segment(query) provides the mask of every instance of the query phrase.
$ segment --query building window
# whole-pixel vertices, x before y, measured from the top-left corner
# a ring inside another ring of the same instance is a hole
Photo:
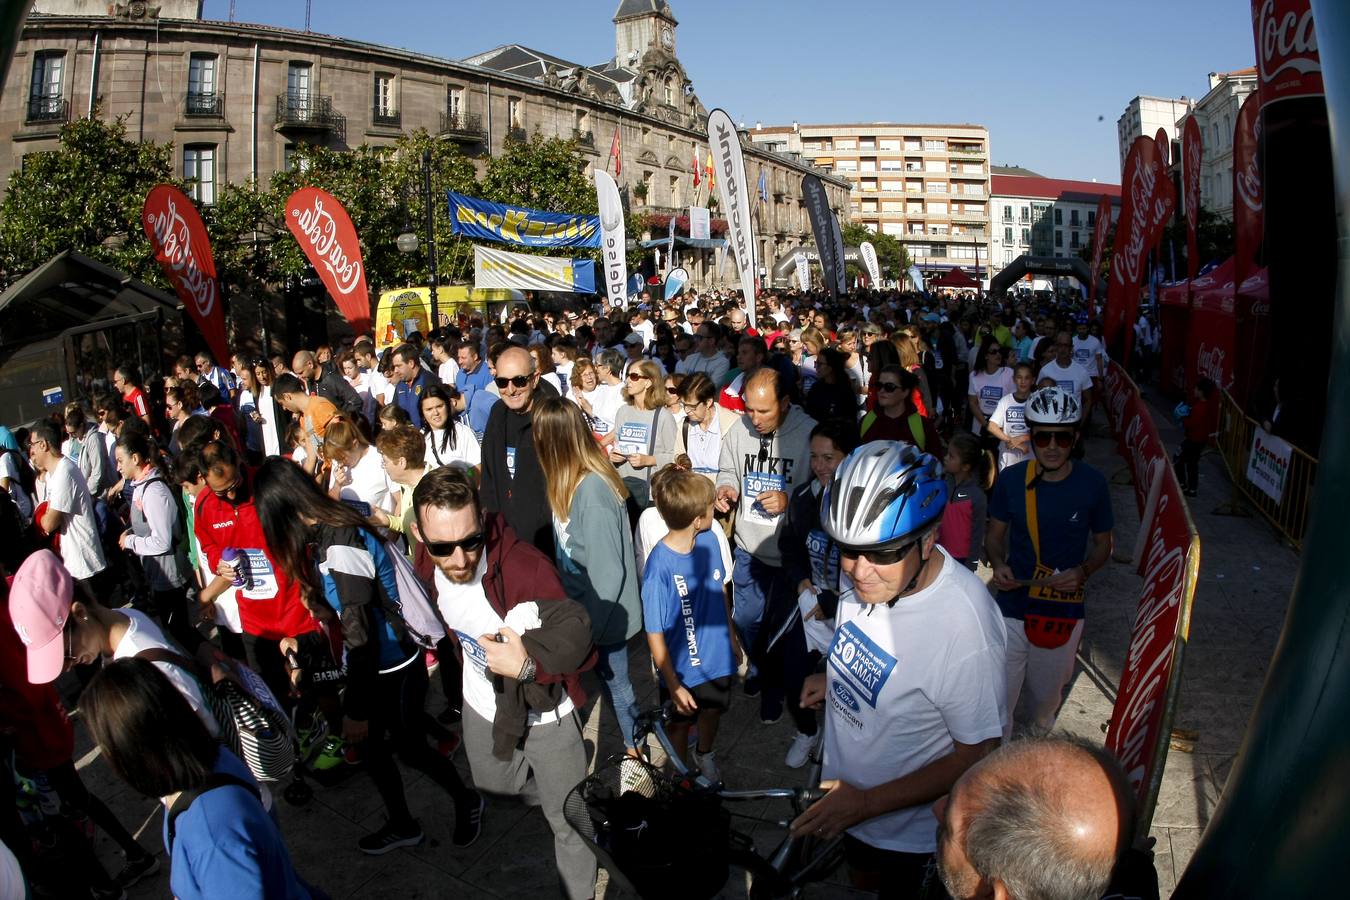
[[[1058,208],[1054,208],[1054,224],[1059,225],[1063,225],[1062,218],[1062,210]]]
[[[508,127],[514,131],[523,131],[522,107],[521,99],[516,97],[510,97],[508,100]]]
[[[1030,209],[1027,205],[1020,208],[1020,222],[1025,224],[1030,222]]]
[[[1070,223],[1072,227],[1080,227],[1080,219],[1079,210],[1071,210],[1070,217]]]
[[[1003,208],[1002,220],[1005,222],[1013,222],[1013,212],[1012,207],[1008,205],[1004,205]]]
[[[1013,229],[1010,227],[1004,227],[1004,242],[1010,244],[1013,242]]]
[[[1056,230],[1054,236],[1054,245],[1057,247],[1063,247],[1063,232],[1060,230]]]
[[[395,106],[395,79],[393,74],[377,72],[373,77],[373,99],[372,104],[373,120],[375,124],[397,124],[398,115]]]
[[[1080,243],[1079,232],[1074,231],[1070,233],[1070,247],[1076,249],[1080,247]]]
[[[306,62],[289,62],[288,70],[287,90],[292,103],[302,106],[308,102],[311,85],[311,64]]]
[[[189,145],[184,148],[183,178],[191,183],[187,193],[202,206],[213,205],[215,197],[215,145]]]
[[[1025,245],[1030,243],[1030,228],[1021,228],[1021,234],[1020,243]]]
[[[189,58],[188,89],[186,111],[186,115],[217,115],[221,112],[216,91],[216,67],[217,59],[214,54],[192,53]]]
[[[1095,227],[1096,217],[1096,210],[1089,210],[1087,213],[1086,225],[1090,228]]]
[[[669,78],[664,81],[663,91],[664,105],[671,106],[676,106],[675,90],[673,80]]]
[[[676,176],[670,176],[669,180],[670,202],[671,206],[677,208],[683,205],[682,203],[680,177]]]
[[[27,119],[31,121],[43,121],[62,120],[64,109],[63,95],[64,53],[57,51],[42,51],[35,55],[32,72]]]
[[[447,114],[452,118],[456,118],[464,114],[465,110],[464,99],[464,88],[456,86],[449,86],[447,89]]]

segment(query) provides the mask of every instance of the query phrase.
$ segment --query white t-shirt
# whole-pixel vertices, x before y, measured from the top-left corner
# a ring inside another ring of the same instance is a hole
[[[978,397],[979,407],[986,417],[991,416],[1003,395],[1012,393],[1015,389],[1012,369],[1008,367],[1001,367],[992,374],[985,372],[972,373],[969,378],[968,396]],[[972,431],[978,434],[980,430],[978,421],[972,420]]]
[[[865,790],[909,774],[951,753],[955,743],[974,744],[1001,737],[1008,717],[1006,685],[1006,629],[997,606],[980,578],[955,561],[939,546],[934,550],[942,555],[942,570],[931,585],[889,607],[885,604],[865,605],[855,599],[850,581],[843,575],[834,636],[828,657],[824,779],[840,779]],[[848,829],[850,834],[873,847],[912,853],[929,853],[935,851],[937,822],[927,801],[874,818]]]
[[[990,418],[991,423],[998,426],[1008,437],[1018,437],[1028,434],[1029,430],[1025,421],[1025,401],[1017,401],[1013,392],[1007,392],[1000,398],[998,404]],[[1029,446],[1023,450],[1013,450],[1005,440],[999,444],[999,470],[1030,459],[1032,454]]]
[[[1075,361],[1092,375],[1099,375],[1104,364],[1104,348],[1100,340],[1091,334],[1085,338],[1073,337],[1073,356]]]
[[[457,363],[454,359],[448,359],[439,365],[437,370],[437,374],[442,384],[452,388],[456,385],[459,372],[459,367]]]
[[[1087,369],[1075,362],[1071,362],[1068,366],[1060,366],[1057,360],[1052,360],[1041,368],[1038,374],[1038,380],[1048,377],[1053,379],[1061,389],[1072,394],[1081,405],[1082,399],[1082,392],[1093,387],[1092,378]]]
[[[487,598],[482,585],[482,578],[485,573],[487,556],[484,551],[472,582],[465,584],[452,583],[438,568],[435,573],[436,601],[444,623],[455,632],[461,644],[464,660],[462,680],[464,700],[475,713],[490,722],[495,719],[496,698],[492,683],[493,674],[486,668],[486,657],[478,640],[480,636],[497,632],[501,627],[509,627],[520,634],[539,627],[541,623],[536,604],[532,602],[519,604],[509,610],[505,619],[499,616]],[[562,701],[552,712],[530,711],[528,725],[553,722],[569,714],[574,708],[571,697],[564,693]]]
[[[669,533],[669,529],[655,506],[651,506],[643,511],[638,520],[635,548],[638,566],[637,571],[640,579],[645,569],[645,564],[653,549]],[[718,543],[723,562],[724,584],[730,583],[732,579],[733,559],[730,547],[722,528],[718,524],[709,529]]]
[[[382,458],[374,445],[368,447],[358,464],[350,469],[351,482],[340,490],[339,499],[345,502],[368,504],[372,509],[376,508],[389,512],[394,512],[400,491],[397,485],[388,476],[383,467]]]
[[[131,658],[143,650],[157,648],[183,654],[182,650],[171,644],[155,622],[142,612],[128,607],[116,611],[129,619],[127,629],[121,640],[114,649],[113,659]],[[155,661],[154,665],[160,669],[188,702],[213,737],[219,736],[219,725],[204,698],[198,681],[181,668],[170,663]]]
[[[47,473],[47,501],[50,508],[66,514],[66,522],[61,533],[60,553],[64,564],[74,578],[83,579],[93,576],[107,567],[99,539],[92,498],[82,474],[76,464],[67,457],[63,457],[53,470]]]
[[[262,436],[264,456],[269,457],[278,456],[282,453],[279,423],[275,421],[275,406],[272,402],[272,387],[268,385],[262,387],[257,398],[257,409],[263,420],[259,426]]]
[[[0,451],[0,477],[9,478],[9,485],[8,489],[16,504],[22,517],[26,523],[31,520],[33,511],[33,501],[24,488],[21,476],[21,465],[25,465],[13,453]]]
[[[481,464],[481,451],[479,443],[470,427],[459,421],[455,421],[450,425],[453,429],[454,447],[446,446],[447,440],[445,430],[430,429],[425,437],[426,446],[424,462],[427,471],[460,462],[464,466],[477,466]]]
[[[394,385],[381,373],[377,370],[369,370],[363,372],[367,379],[368,389],[372,396],[382,405],[392,402],[395,390]]]
[[[604,437],[613,430],[615,418],[619,409],[623,404],[622,385],[597,384],[596,388],[588,393],[574,392],[568,396],[575,401],[576,394],[580,394],[591,406],[591,422],[594,432]]]

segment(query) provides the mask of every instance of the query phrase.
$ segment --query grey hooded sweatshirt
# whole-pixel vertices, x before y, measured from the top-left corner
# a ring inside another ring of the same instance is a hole
[[[780,490],[790,495],[796,487],[810,479],[810,434],[817,422],[794,404],[789,410],[778,430],[770,435],[762,435],[754,429],[748,416],[741,416],[739,421],[723,435],[717,487],[730,486],[740,492],[734,531],[735,544],[768,565],[782,566],[777,538],[787,511],[770,517],[754,499],[760,491]]]

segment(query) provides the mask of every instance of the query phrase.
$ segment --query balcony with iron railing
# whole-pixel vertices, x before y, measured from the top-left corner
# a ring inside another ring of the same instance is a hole
[[[26,122],[31,124],[40,123],[63,123],[69,121],[69,102],[59,96],[36,95],[29,98],[27,106]]]
[[[486,141],[487,135],[481,116],[457,112],[446,111],[440,114],[440,134],[451,139],[472,142]]]
[[[214,92],[190,92],[186,95],[184,113],[188,117],[208,117],[218,118],[224,115],[223,96]]]
[[[392,128],[396,129],[401,128],[401,112],[395,109],[381,108],[377,107],[372,109],[372,126],[383,128]]]
[[[278,95],[276,103],[276,126],[280,128],[301,129],[322,131],[345,132],[346,118],[334,110],[331,96],[287,92]]]
[[[528,142],[528,135],[523,125],[519,124],[515,124],[508,127],[506,135],[507,139],[513,140],[522,143]]]

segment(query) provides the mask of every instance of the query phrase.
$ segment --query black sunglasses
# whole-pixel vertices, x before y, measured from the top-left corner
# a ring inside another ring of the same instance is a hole
[[[862,550],[851,548],[839,547],[839,552],[842,558],[852,561],[857,560],[860,556],[864,558],[871,564],[877,566],[893,565],[902,561],[919,542],[914,541],[891,550]]]
[[[892,392],[900,389],[900,385],[896,383],[880,382],[878,384],[878,390],[882,392]]]
[[[423,545],[432,556],[444,558],[451,557],[457,549],[461,549],[468,553],[475,552],[483,546],[486,540],[486,533],[481,530],[458,541],[445,541],[441,542],[423,541]]]
[[[518,388],[522,388],[528,385],[532,376],[530,375],[519,375],[511,377],[504,377],[498,376],[494,378],[494,382],[500,391],[510,385]]]
[[[1032,436],[1035,446],[1039,448],[1048,448],[1053,441],[1059,448],[1068,448],[1072,446],[1076,438],[1076,433],[1069,431],[1057,431],[1053,432],[1039,431]]]

